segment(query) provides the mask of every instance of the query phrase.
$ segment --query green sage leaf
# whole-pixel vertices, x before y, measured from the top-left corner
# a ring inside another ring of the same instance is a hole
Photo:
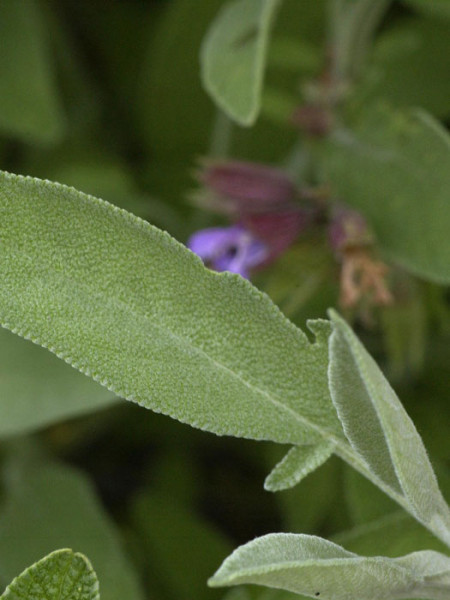
[[[314,445],[298,446],[294,446],[276,466],[267,477],[264,483],[265,489],[272,492],[288,489],[299,483],[304,477],[320,466],[333,454],[335,444],[326,441]]]
[[[443,539],[450,543],[450,510],[439,489],[434,472],[421,439],[414,425],[376,363],[364,348],[350,328],[334,311],[330,311],[334,331],[330,338],[330,355],[329,378],[331,395],[346,434],[353,448],[364,460],[372,472],[392,489],[403,494],[413,515]]]
[[[441,589],[432,580],[442,575],[450,563],[450,558],[433,551],[425,551],[394,559],[383,557],[361,557],[329,541],[313,536],[289,534],[269,534],[240,547],[229,556],[208,583],[213,586],[231,585],[250,583],[279,588],[315,598],[331,598],[335,600],[349,600],[355,598],[362,600],[384,600],[399,598],[422,597],[443,600],[448,590]]]
[[[338,129],[332,137],[328,150],[327,167],[332,186],[341,199],[363,213],[376,233],[380,249],[388,259],[396,262],[406,269],[423,278],[443,283],[450,282],[450,245],[447,240],[450,229],[450,206],[448,200],[450,189],[450,143],[448,133],[428,115],[419,111],[402,113],[368,108],[359,128],[354,132]]]
[[[206,89],[221,108],[232,118],[242,125],[253,125],[260,111],[263,81],[270,31],[280,0],[235,0],[226,4],[212,24],[204,41],[201,51],[202,79]]]
[[[329,322],[321,321],[311,325],[316,335],[316,343],[310,343],[306,335],[287,320],[269,299],[239,276],[230,273],[218,274],[206,269],[198,258],[169,236],[129,213],[67,187],[34,179],[2,174],[0,178],[0,235],[2,243],[0,258],[0,321],[3,326],[49,349],[74,367],[95,379],[120,396],[199,428],[217,433],[296,444],[315,443],[326,437],[348,445],[329,395],[327,377]]]
[[[1,596],[0,600],[29,600],[33,599],[46,600],[100,600],[99,584],[95,573],[87,558],[79,553],[66,549],[53,552],[28,568],[16,578],[12,582]]]

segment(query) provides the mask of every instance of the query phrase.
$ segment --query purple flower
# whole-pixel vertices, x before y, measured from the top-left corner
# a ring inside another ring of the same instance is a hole
[[[193,234],[188,241],[188,248],[199,256],[207,265],[218,271],[228,271],[239,274],[245,278],[249,278],[249,271],[264,262],[268,255],[268,251],[266,245],[256,238],[251,232],[240,225],[234,225],[229,227],[220,227],[201,230]]]

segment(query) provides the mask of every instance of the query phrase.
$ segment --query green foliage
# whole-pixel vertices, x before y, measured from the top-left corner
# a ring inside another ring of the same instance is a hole
[[[154,600],[294,600],[300,595],[326,599],[423,598],[447,600],[450,587],[450,494],[448,418],[449,302],[449,153],[448,0],[144,0],[116,3],[30,0],[3,0],[0,9],[0,325],[0,586],[9,585],[1,598],[89,600],[107,599]],[[249,275],[257,289],[236,274],[212,272],[181,244],[199,229],[238,224],[245,236],[221,258],[231,268],[258,241],[266,257]],[[223,194],[201,169],[217,160],[251,161],[248,172],[265,174],[249,183],[232,176]],[[263,181],[275,166],[288,193],[273,199]],[[225,560],[207,588],[206,579],[238,544],[243,544]],[[302,222],[290,247],[291,226],[300,214]],[[201,196],[209,213],[187,201]],[[218,585],[258,584],[221,591]],[[260,444],[223,435],[268,440]],[[186,428],[163,414],[198,428]],[[405,403],[404,409],[383,371]]]
[[[375,231],[385,255],[406,269],[419,276],[442,283],[450,283],[450,246],[448,242],[448,232],[450,228],[450,212],[447,199],[450,185],[450,145],[448,133],[428,115],[421,112],[398,113],[376,108],[367,108],[356,130],[337,129],[331,138],[328,150],[327,168],[334,190],[352,206],[362,211]]]
[[[200,428],[219,433],[298,444],[314,442],[322,436],[342,436],[338,420],[331,408],[326,375],[328,326],[320,322],[313,325],[318,340],[312,345],[303,333],[286,320],[269,299],[237,276],[216,274],[203,268],[200,260],[169,236],[135,217],[108,204],[56,184],[4,174],[1,187],[3,253],[1,259],[2,288],[0,305],[1,321],[4,326],[45,347],[121,396]]]
[[[98,580],[91,565],[84,555],[68,550],[59,550],[50,554],[27,569],[14,579],[2,595],[1,599],[18,600],[30,600],[35,598],[41,600],[100,600]]]
[[[201,49],[203,85],[223,110],[239,123],[243,125],[253,125],[259,113],[267,50],[271,25],[281,0],[237,0],[225,5],[211,27]]]
[[[210,585],[235,585],[241,583],[256,583],[284,589],[316,598],[321,596],[345,600],[356,597],[365,600],[388,598],[410,598],[412,588],[430,598],[443,599],[445,596],[439,584],[449,575],[450,559],[442,554],[432,551],[419,552],[395,559],[380,557],[360,557],[331,542],[312,536],[288,534],[270,534],[240,547],[227,559],[216,573],[209,581]]]
[[[114,526],[103,510],[91,485],[82,474],[71,468],[42,460],[11,459],[6,474],[7,492],[3,500],[0,518],[0,546],[1,578],[4,585],[16,574],[52,550],[68,545],[87,555],[93,563],[100,582],[103,597],[115,600],[126,598],[133,600],[142,600],[144,596],[135,572],[124,551]],[[37,450],[32,448],[34,455]]]
[[[401,494],[405,500],[404,504],[415,517],[442,539],[450,544],[450,510],[440,492],[434,472],[418,432],[379,368],[344,321],[332,312],[333,332],[330,338],[330,356],[329,379],[331,395],[346,435],[355,451],[364,461],[375,478],[384,483],[392,495]]]
[[[314,445],[298,446],[293,447],[286,455],[283,459],[272,471],[266,479],[264,485],[265,489],[272,491],[278,491],[289,488],[297,484],[308,474],[317,468],[327,460],[332,455],[335,445],[331,442],[325,441]]]

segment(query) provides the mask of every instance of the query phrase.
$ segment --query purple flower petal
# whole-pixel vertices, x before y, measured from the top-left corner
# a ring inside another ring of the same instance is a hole
[[[268,251],[264,243],[255,238],[252,233],[240,225],[236,225],[228,228],[211,228],[197,232],[188,240],[188,247],[202,258],[205,262],[210,264],[216,271],[230,271],[239,274],[245,278],[249,278],[249,270],[263,262],[268,257]]]

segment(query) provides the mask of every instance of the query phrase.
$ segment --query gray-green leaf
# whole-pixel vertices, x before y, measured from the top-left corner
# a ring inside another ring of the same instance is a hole
[[[359,128],[354,132],[340,129],[334,133],[328,146],[327,169],[332,186],[342,200],[363,213],[376,233],[380,249],[387,257],[418,276],[443,283],[450,282],[450,245],[447,240],[450,229],[450,143],[448,133],[428,115],[419,111],[403,113],[371,108],[366,111]]]
[[[310,343],[306,335],[289,322],[268,298],[239,276],[230,273],[218,274],[206,269],[198,258],[168,235],[129,213],[67,187],[34,179],[0,174],[0,324],[49,349],[67,362],[123,397],[197,427],[217,433],[296,444],[315,443],[325,437],[335,439],[348,446],[329,395],[327,376],[329,322],[323,321],[311,325],[316,335],[316,343]]]
[[[313,536],[289,534],[269,534],[240,547],[229,556],[208,583],[213,586],[231,585],[250,583],[279,588],[312,597],[328,600],[384,600],[417,597],[444,600],[449,591],[435,583],[434,578],[441,577],[450,563],[450,558],[433,551],[419,552],[399,558],[373,557],[361,557],[329,541]]]
[[[364,460],[372,473],[396,492],[402,493],[407,501],[405,507],[420,521],[442,539],[450,544],[450,510],[439,489],[435,475],[420,437],[414,425],[376,363],[364,348],[350,328],[334,311],[330,311],[334,331],[330,337],[330,354],[329,377],[331,395],[346,434],[353,448]]]
[[[12,581],[0,598],[0,600],[99,600],[99,584],[95,573],[87,558],[79,553],[75,553],[71,550],[66,549],[53,552],[28,568]]]
[[[299,483],[304,477],[320,466],[333,454],[334,446],[332,442],[325,441],[314,445],[294,446],[276,466],[267,477],[264,483],[265,489],[272,492],[288,489]]]
[[[280,0],[235,0],[226,4],[212,24],[204,41],[201,51],[202,81],[206,89],[221,108],[232,118],[242,125],[250,125],[254,123],[260,110],[265,65],[270,32]]]

